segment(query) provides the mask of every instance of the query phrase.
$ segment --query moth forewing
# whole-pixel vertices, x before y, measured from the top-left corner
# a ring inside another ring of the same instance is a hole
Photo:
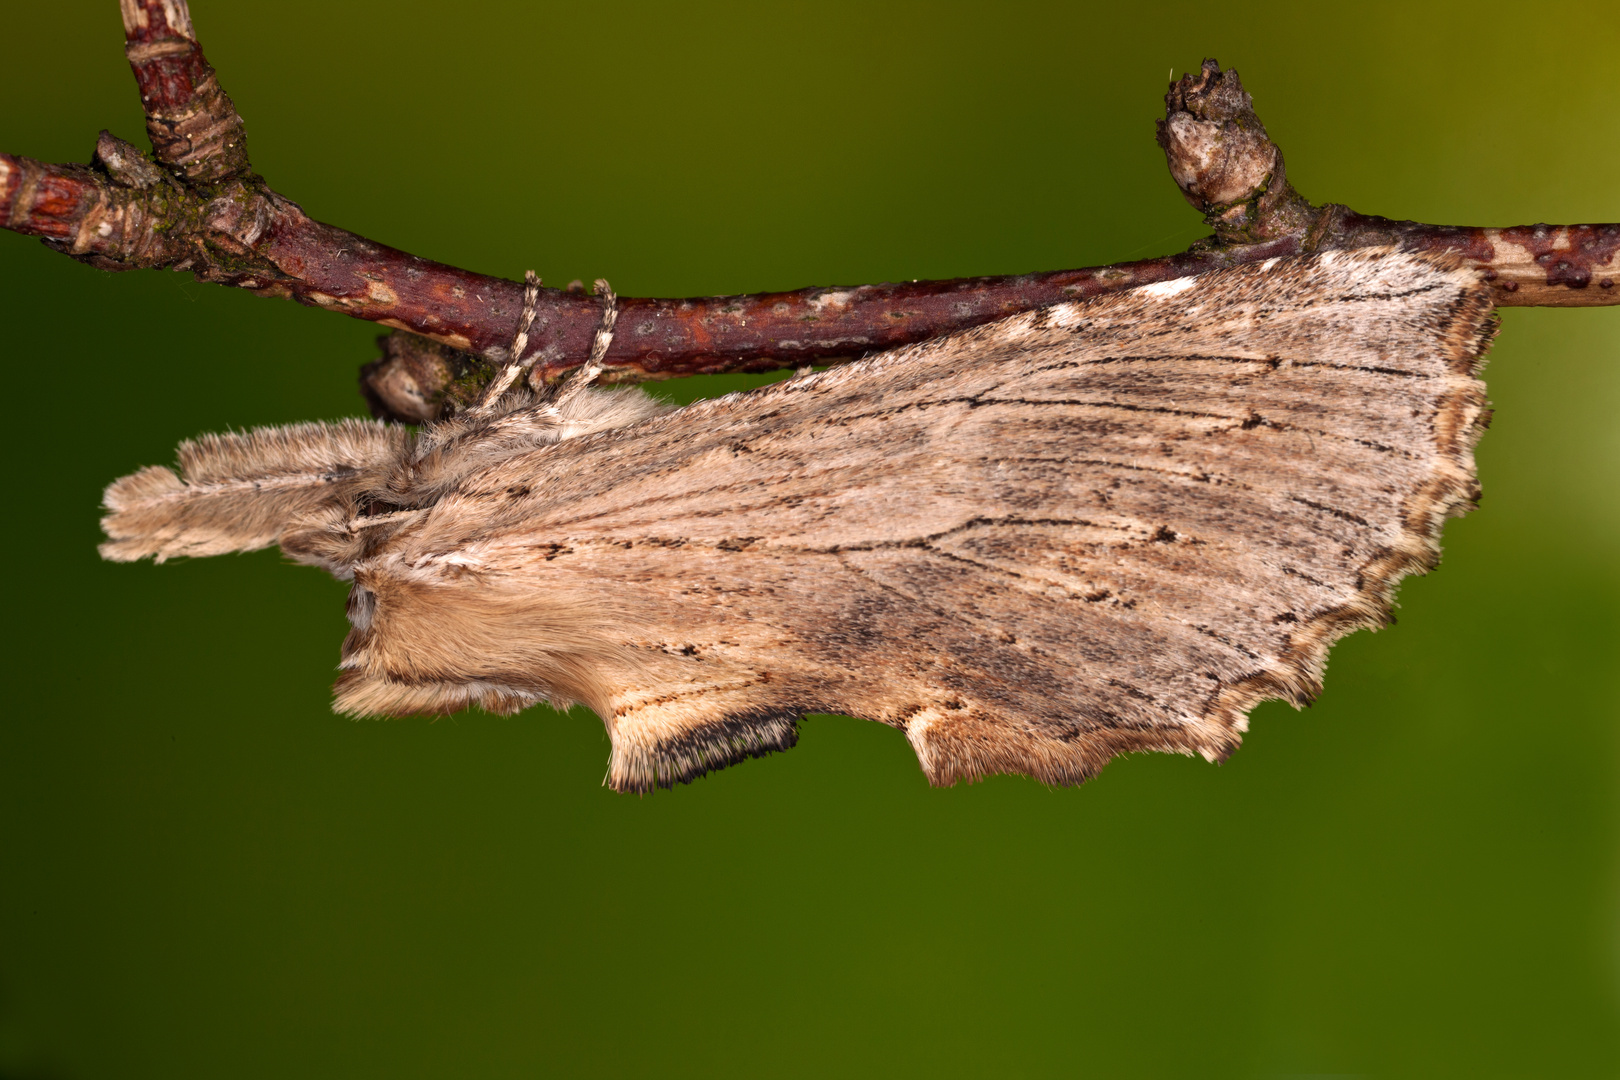
[[[1250,707],[1268,696],[1304,703],[1318,692],[1326,648],[1345,631],[1384,622],[1398,578],[1433,564],[1442,520],[1471,504],[1484,387],[1475,377],[1494,328],[1490,302],[1474,274],[1440,258],[1370,250],[1277,260],[1038,311],[758,390],[662,412],[636,392],[574,394],[576,417],[524,396],[410,434],[376,425],[306,425],[226,438],[285,449],[285,463],[244,458],[238,475],[218,476],[225,454],[164,480],[148,469],[109,488],[109,558],[211,552],[269,537],[356,582],[337,702],[343,711],[386,715],[583,701],[601,714],[612,737],[611,786],[644,791],[793,744],[804,712],[846,712],[905,730],[929,779],[938,785],[1009,771],[1060,784],[1083,782],[1118,752],[1153,749],[1222,758],[1237,747]],[[338,452],[335,433],[361,431],[366,453]]]

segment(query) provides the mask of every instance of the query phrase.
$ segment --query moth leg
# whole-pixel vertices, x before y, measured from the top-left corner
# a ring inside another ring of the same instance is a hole
[[[508,362],[497,377],[487,386],[474,407],[478,411],[489,411],[512,386],[519,376],[530,365],[523,362],[523,354],[529,343],[529,332],[537,313],[538,296],[541,280],[531,268],[525,272],[525,288],[524,299],[518,325],[508,351]]]
[[[408,454],[412,436],[406,428],[372,421],[346,420],[334,424],[312,423],[257,429],[241,434],[208,435],[182,443],[178,449],[179,471],[152,466],[113,482],[104,492],[102,526],[109,540],[100,547],[101,556],[112,561],[209,555],[258,549],[282,542],[284,534],[301,524],[326,531],[351,512],[364,493],[380,484],[388,471]]]
[[[617,317],[617,297],[604,279],[595,283],[604,299],[604,314],[586,364],[532,396],[526,387],[515,385],[521,372],[532,365],[515,359],[505,367],[470,409],[425,428],[416,446],[417,482],[423,491],[439,491],[453,485],[460,476],[511,455],[581,435],[626,426],[669,410],[669,406],[635,390],[593,392],[592,382],[601,374]],[[537,303],[539,280],[531,270],[526,276],[525,309],[511,348],[511,357],[521,357]]]
[[[524,362],[522,356],[528,344],[529,332],[537,312],[540,278],[530,269],[525,275],[525,296],[519,323],[509,350],[509,362],[484,391],[474,407],[474,412],[491,412],[513,386],[522,372],[533,364]],[[599,278],[596,282],[597,291],[604,299],[603,320],[596,333],[587,363],[559,384],[549,402],[554,409],[562,411],[569,401],[580,394],[593,383],[603,370],[603,361],[612,341],[617,317],[617,297],[605,280]]]
[[[587,363],[559,384],[550,403],[560,417],[565,416],[603,371],[603,362],[612,341],[618,313],[617,297],[606,280],[598,278],[595,283],[597,293],[604,297],[604,308],[602,321],[595,335]]]

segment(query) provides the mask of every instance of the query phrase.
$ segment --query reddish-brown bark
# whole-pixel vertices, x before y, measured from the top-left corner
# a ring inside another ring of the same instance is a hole
[[[134,147],[103,132],[91,166],[53,165],[0,153],[0,227],[39,236],[52,248],[105,269],[162,268],[338,311],[440,342],[449,349],[396,335],[382,360],[367,367],[362,387],[379,414],[424,420],[477,385],[505,356],[521,305],[523,285],[428,261],[313,220],[250,171],[242,122],[195,41],[184,0],[123,0],[128,55],[143,97],[156,167]],[[1438,226],[1359,215],[1340,205],[1312,206],[1289,185],[1281,152],[1268,137],[1236,75],[1210,61],[1172,86],[1159,135],[1173,177],[1215,233],[1185,253],[1110,266],[1020,275],[687,299],[620,298],[618,331],[606,358],[609,378],[628,381],[702,373],[754,371],[830,362],[917,341],[1056,302],[1299,252],[1388,244],[1409,250],[1450,251],[1483,271],[1502,305],[1584,306],[1620,303],[1620,225],[1530,226],[1501,229]],[[543,289],[527,355],[542,379],[582,363],[601,318],[601,301],[581,293]]]
[[[156,160],[192,181],[213,182],[250,172],[243,121],[220,86],[195,37],[185,0],[120,0],[126,36],[125,51],[138,85]]]

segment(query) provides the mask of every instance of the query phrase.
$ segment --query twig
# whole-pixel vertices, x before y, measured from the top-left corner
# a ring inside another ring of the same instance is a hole
[[[508,357],[525,286],[425,260],[313,220],[251,172],[242,121],[201,53],[184,0],[122,0],[128,54],[146,109],[155,165],[132,146],[103,131],[90,166],[54,165],[0,153],[0,227],[39,236],[54,249],[104,269],[163,268],[189,271],[199,278],[337,311],[404,331],[388,340],[383,358],[364,369],[361,386],[377,414],[418,421],[476,399],[503,364],[529,360],[532,381],[545,381],[586,362],[602,316],[598,299],[566,290],[540,290],[525,357]],[[1588,306],[1620,303],[1620,224],[1489,228],[1439,226],[1364,216],[1338,205],[1313,206],[1289,185],[1281,151],[1268,137],[1237,75],[1210,61],[1172,85],[1159,135],[1172,175],[1215,234],[1180,254],[1102,267],[1030,274],[691,299],[620,298],[618,330],[603,362],[607,381],[635,381],[704,373],[768,370],[834,362],[921,340],[1045,305],[1287,254],[1385,244],[1412,250],[1453,252],[1482,271],[1501,305]]]

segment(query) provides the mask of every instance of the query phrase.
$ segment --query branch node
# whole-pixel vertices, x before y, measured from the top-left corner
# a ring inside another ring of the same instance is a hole
[[[1172,177],[1189,203],[1201,212],[1221,245],[1260,243],[1305,232],[1315,215],[1312,206],[1288,183],[1282,151],[1269,138],[1235,70],[1222,71],[1215,59],[1206,59],[1198,73],[1189,73],[1172,85],[1166,96],[1167,117],[1157,123],[1157,140],[1164,150]]]
[[[102,169],[119,186],[139,190],[147,190],[165,182],[166,174],[149,160],[136,146],[103,130],[99,136],[92,159],[92,166]]]

